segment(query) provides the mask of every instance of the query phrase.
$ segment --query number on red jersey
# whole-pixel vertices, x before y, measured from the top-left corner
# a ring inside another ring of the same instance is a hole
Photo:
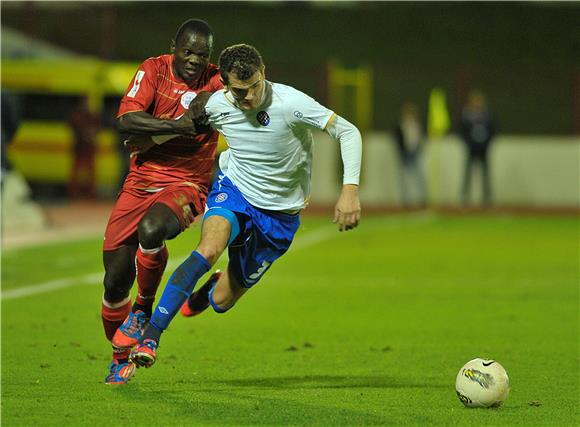
[[[136,74],[134,82],[132,89],[128,92],[127,97],[134,98],[139,90],[141,81],[145,74],[144,70],[139,70]]]

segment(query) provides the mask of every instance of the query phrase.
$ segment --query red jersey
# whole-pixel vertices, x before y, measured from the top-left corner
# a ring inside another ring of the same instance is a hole
[[[131,154],[130,172],[125,181],[124,190],[147,190],[154,191],[172,185],[185,185],[197,187],[200,192],[207,194],[209,183],[216,152],[218,133],[211,129],[209,133],[191,137],[180,136],[160,145],[156,145],[147,151],[138,155]],[[136,111],[144,111],[159,119],[176,119],[185,113],[194,97],[201,91],[215,92],[223,87],[217,67],[210,63],[198,81],[190,85],[174,74],[172,66],[173,56],[168,54],[148,59],[142,63],[122,99],[117,117]]]

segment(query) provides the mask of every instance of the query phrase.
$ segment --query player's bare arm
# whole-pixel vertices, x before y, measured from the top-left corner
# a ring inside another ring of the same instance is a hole
[[[205,106],[212,93],[204,91],[198,94],[195,99],[191,102],[187,111],[178,121],[186,117],[191,121],[191,125],[194,129],[195,135],[209,131],[209,124],[207,114],[205,110]],[[142,153],[154,146],[162,144],[179,135],[177,133],[165,132],[166,133],[133,134],[123,143],[134,152]]]
[[[198,134],[193,121],[191,114],[185,114],[180,118],[176,120],[164,120],[156,118],[144,111],[137,111],[125,114],[118,118],[118,127],[121,132],[129,133],[135,135],[161,135],[174,134],[186,136],[194,136]]]

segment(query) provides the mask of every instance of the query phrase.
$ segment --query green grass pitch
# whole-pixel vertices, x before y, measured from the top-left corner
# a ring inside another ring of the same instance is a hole
[[[340,234],[326,218],[304,217],[293,247],[229,313],[219,315],[211,311],[190,320],[178,316],[162,339],[157,365],[150,369],[140,369],[128,385],[114,388],[103,383],[111,353],[100,324],[101,284],[101,238],[2,252],[2,426],[87,425],[93,426],[294,425],[498,425],[579,425],[579,272],[578,219],[567,217],[457,216],[418,214],[364,217],[358,230]],[[496,410],[465,409],[453,391],[458,368],[473,357],[495,358],[508,370],[512,392],[504,407]],[[197,227],[169,243],[172,269],[193,249],[200,231]],[[25,294],[34,285],[43,285],[45,293]]]

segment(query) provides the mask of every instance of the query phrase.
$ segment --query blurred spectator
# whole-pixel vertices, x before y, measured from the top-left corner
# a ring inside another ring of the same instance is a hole
[[[130,149],[124,145],[124,141],[129,138],[130,135],[119,131],[116,118],[119,102],[121,101],[121,97],[110,98],[111,102],[107,103],[104,109],[103,116],[103,126],[113,131],[113,142],[117,152],[119,169],[118,170],[118,179],[113,189],[114,191],[113,198],[116,199],[123,186],[130,169]]]
[[[95,162],[96,140],[96,136],[101,127],[101,121],[99,116],[90,111],[87,98],[83,97],[80,101],[77,108],[71,115],[69,123],[73,132],[74,139],[73,148],[73,166],[69,182],[69,197],[76,198],[82,195],[92,198],[96,198]]]
[[[471,177],[476,164],[481,167],[482,175],[483,197],[483,204],[487,206],[491,205],[492,195],[488,157],[489,148],[496,134],[496,125],[494,116],[487,106],[486,98],[482,92],[475,90],[469,94],[468,102],[462,113],[460,127],[460,133],[466,145],[467,153],[467,157],[461,196],[463,204],[467,204],[471,185]]]
[[[12,141],[16,133],[20,123],[20,117],[19,104],[17,98],[12,94],[2,89],[0,102],[1,108],[1,165],[0,182],[3,187],[5,176],[13,168],[7,156],[7,150],[8,146]]]
[[[400,186],[403,206],[418,205],[425,207],[427,200],[427,194],[425,178],[420,161],[423,146],[425,142],[425,130],[419,116],[419,110],[416,104],[410,103],[405,103],[401,109],[401,114],[395,130],[395,135],[398,148],[400,163]]]

